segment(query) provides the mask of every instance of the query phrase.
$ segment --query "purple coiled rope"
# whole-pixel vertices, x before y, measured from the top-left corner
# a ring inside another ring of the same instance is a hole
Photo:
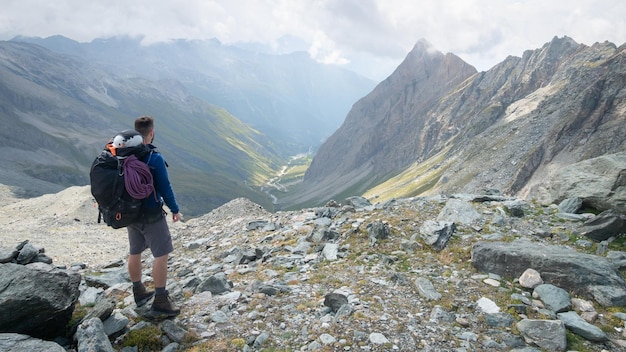
[[[147,164],[139,160],[134,155],[130,155],[123,161],[123,171],[125,175],[124,180],[126,189],[130,196],[136,199],[142,199],[146,198],[155,191],[152,175]]]

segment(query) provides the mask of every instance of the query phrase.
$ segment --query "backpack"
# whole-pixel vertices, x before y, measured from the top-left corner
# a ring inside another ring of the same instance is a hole
[[[91,192],[98,205],[98,224],[103,220],[109,226],[115,229],[125,227],[139,220],[142,214],[141,199],[133,198],[126,189],[124,167],[124,163],[134,157],[140,160],[150,152],[149,147],[143,143],[143,139],[139,133],[133,130],[125,130],[118,134],[108,142],[104,149],[93,161],[90,172],[90,180]]]

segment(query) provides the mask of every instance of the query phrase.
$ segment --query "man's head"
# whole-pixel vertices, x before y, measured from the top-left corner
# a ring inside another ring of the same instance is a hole
[[[135,130],[141,134],[143,138],[145,143],[152,143],[154,139],[154,119],[149,116],[141,116],[136,119],[134,123]]]

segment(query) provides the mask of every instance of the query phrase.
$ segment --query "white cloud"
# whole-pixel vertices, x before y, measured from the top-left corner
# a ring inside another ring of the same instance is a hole
[[[306,45],[311,56],[322,62],[348,64],[377,79],[381,79],[390,74],[419,39],[425,39],[441,52],[453,52],[480,70],[486,70],[510,55],[521,56],[525,50],[538,48],[556,36],[569,36],[578,42],[589,45],[607,40],[621,46],[626,36],[626,3],[621,0],[510,0],[505,1],[479,0],[416,1],[412,0],[327,0],[305,1],[281,0],[192,0],[180,1],[158,0],[121,0],[99,1],[69,0],[4,0],[0,14],[0,39],[6,40],[18,35],[45,37],[58,34],[83,42],[99,38],[121,35],[143,36],[146,43],[182,38],[195,39],[217,38],[224,43],[245,42],[261,42],[277,47],[286,35],[300,38]],[[373,63],[368,69],[365,62]]]

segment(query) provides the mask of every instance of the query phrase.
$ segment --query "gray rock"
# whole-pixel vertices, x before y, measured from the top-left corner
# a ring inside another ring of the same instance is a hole
[[[30,262],[33,263],[39,263],[52,264],[53,262],[52,258],[51,258],[47,255],[44,253],[39,253],[33,258],[32,258]]]
[[[386,239],[390,237],[391,233],[389,226],[381,221],[376,221],[367,226],[368,230],[368,237],[374,241],[379,240]]]
[[[626,214],[626,171],[626,152],[612,154],[604,155],[586,160],[560,168],[553,176],[545,180],[544,186],[548,191],[554,202],[558,203],[567,198],[578,197],[582,199],[584,203],[598,210],[603,211],[611,209]]]
[[[539,244],[524,240],[516,240],[512,242],[478,242],[473,245],[471,258],[472,263],[477,270],[489,273],[495,273],[505,277],[518,277],[528,268],[533,268],[541,273],[545,283],[558,282],[560,287],[582,297],[591,298],[604,306],[619,306],[626,305],[626,283],[619,273],[613,267],[606,258],[588,254],[580,253],[565,247]]]
[[[343,318],[350,316],[354,311],[354,309],[351,304],[347,303],[342,305],[341,306],[338,310],[335,315],[335,319],[340,320]]]
[[[524,208],[528,207],[527,206],[527,203],[521,200],[510,200],[502,203],[502,204],[505,208],[508,214],[515,217],[523,217],[525,214]]]
[[[575,214],[581,209],[583,204],[583,200],[581,198],[575,197],[570,197],[572,198],[567,198],[560,202],[558,206],[558,209],[560,213],[564,213]]]
[[[55,342],[38,339],[26,335],[14,333],[0,333],[0,351],[15,352],[27,351],[30,352],[66,352],[66,350],[60,345]]]
[[[580,336],[590,341],[597,342],[604,342],[609,340],[608,336],[599,328],[587,322],[574,311],[570,311],[557,314],[558,318],[562,321],[567,329]]]
[[[208,291],[215,295],[224,293],[230,291],[232,287],[232,283],[228,281],[224,273],[218,273],[211,276],[205,280],[200,283],[196,289],[197,293],[201,292]]]
[[[103,327],[104,331],[107,336],[111,336],[123,330],[129,322],[128,318],[119,312],[113,312],[107,319],[103,321]]]
[[[40,338],[53,338],[64,334],[66,326],[70,320],[76,303],[80,294],[79,288],[80,280],[80,275],[69,271],[54,269],[48,271],[34,270],[19,264],[7,263],[0,265],[0,323],[0,331],[21,333]]]
[[[308,238],[311,242],[316,243],[322,243],[333,240],[339,237],[340,235],[338,232],[330,230],[326,227],[316,227]]]
[[[332,220],[330,215],[328,216],[323,216],[312,221],[312,222],[315,226],[322,227],[327,227],[331,225],[332,224]]]
[[[495,302],[485,297],[481,297],[481,298],[477,300],[477,307],[483,312],[487,314],[492,314],[501,312],[500,311],[500,309]]]
[[[268,225],[269,222],[266,220],[254,220],[256,221],[251,221],[247,223],[246,228],[248,231],[261,229]]]
[[[542,280],[540,273],[533,269],[528,269],[524,271],[524,272],[519,278],[519,282],[522,287],[529,288],[534,288],[539,285],[544,283],[543,282],[543,278]]]
[[[173,342],[171,343],[169,343],[166,347],[161,350],[161,352],[174,352],[179,351],[179,347],[180,347],[179,343]]]
[[[115,352],[105,332],[101,320],[97,318],[93,318],[83,322],[80,324],[76,333],[76,338],[78,342],[77,352]]]
[[[591,216],[587,214],[582,214],[562,213],[558,213],[554,215],[560,219],[571,221],[588,221]]]
[[[6,249],[2,248],[1,250],[0,248],[0,264],[8,263],[12,261],[16,258],[19,253],[20,252],[14,249]]]
[[[451,222],[426,220],[419,230],[422,239],[435,250],[440,251],[444,249],[456,229],[456,225]]]
[[[85,321],[93,318],[97,318],[103,321],[109,318],[115,308],[115,301],[111,298],[107,298],[98,301],[92,310],[90,310],[88,314],[82,319]]]
[[[621,270],[626,269],[626,252],[618,251],[608,251],[606,255],[606,257],[610,262],[616,270]]]
[[[347,204],[351,205],[357,210],[365,209],[372,206],[371,202],[365,198],[363,197],[357,196],[353,196],[345,199],[346,203]]]
[[[335,343],[337,341],[336,338],[329,334],[325,333],[322,333],[319,338],[321,343],[324,345],[327,345]]]
[[[308,351],[317,351],[323,348],[323,346],[320,341],[319,343],[316,339],[315,341],[313,341],[306,347]]]
[[[100,299],[103,294],[104,290],[101,288],[91,287],[86,288],[81,294],[79,298],[79,302],[81,306],[92,306]]]
[[[556,313],[570,310],[572,306],[569,294],[568,292],[556,286],[549,284],[541,284],[534,288],[533,295],[539,298],[544,304],[547,308]]]
[[[257,348],[261,347],[270,336],[270,335],[267,331],[263,331],[256,337],[253,343],[253,347]]]
[[[88,286],[101,287],[105,289],[116,285],[120,283],[130,282],[130,278],[128,272],[126,268],[114,268],[110,269],[104,270],[95,275],[85,275],[84,279]]]
[[[227,323],[229,320],[228,315],[222,311],[220,310],[214,312],[210,314],[211,321],[212,321],[219,324]]]
[[[323,248],[322,252],[322,256],[327,260],[332,261],[339,259],[338,258],[339,245],[335,243],[326,243]]]
[[[612,237],[615,237],[622,233],[626,233],[626,215],[613,210],[607,210],[584,222],[578,230],[579,234],[598,242],[606,240]]]
[[[528,344],[537,346],[548,351],[565,351],[567,346],[566,333],[565,327],[562,321],[558,320],[539,320],[523,319],[516,324],[516,326]]]
[[[469,202],[453,198],[448,200],[446,204],[439,214],[437,220],[441,221],[448,222],[458,223],[466,225],[470,225],[474,222],[482,219],[482,215],[475,210],[473,206]]]
[[[381,333],[374,332],[369,334],[369,340],[372,344],[379,345],[390,343],[390,341]]]
[[[330,308],[331,308],[332,312],[337,313],[342,306],[346,304],[348,304],[348,299],[345,295],[338,293],[327,293],[324,300],[324,305]]]
[[[161,325],[161,329],[171,340],[181,344],[187,333],[187,331],[181,327],[171,320],[165,320]]]
[[[491,327],[502,327],[500,328],[509,327],[516,322],[515,318],[510,314],[505,312],[498,313],[493,313],[485,314],[485,320],[487,324]]]
[[[30,263],[32,259],[36,257],[39,253],[39,249],[38,249],[30,243],[26,243],[19,252],[19,253],[16,259],[18,264],[25,264]]]
[[[426,278],[422,277],[418,277],[415,281],[415,286],[417,290],[420,295],[428,300],[438,300],[443,296],[438,292],[437,292],[433,284]]]
[[[454,322],[456,318],[455,314],[447,311],[445,309],[438,305],[436,305],[431,311],[429,321],[439,323],[445,322],[446,323],[450,323]]]

